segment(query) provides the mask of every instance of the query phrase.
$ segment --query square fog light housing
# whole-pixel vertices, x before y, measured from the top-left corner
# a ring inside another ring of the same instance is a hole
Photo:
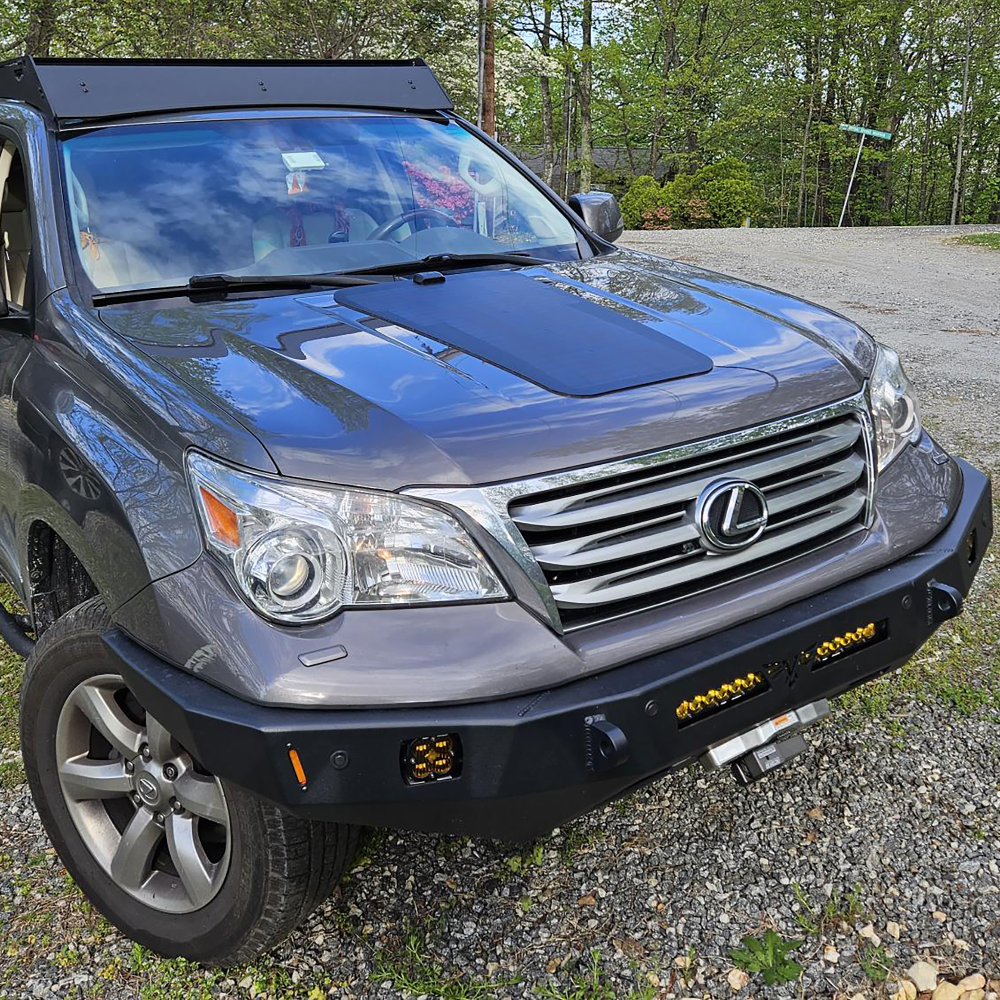
[[[444,734],[440,735],[419,737],[403,745],[402,762],[403,777],[408,784],[417,784],[457,777],[461,771],[462,758],[460,738],[455,734]]]

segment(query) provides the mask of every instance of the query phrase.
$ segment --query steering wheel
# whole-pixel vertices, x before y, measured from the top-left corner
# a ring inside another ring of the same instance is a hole
[[[420,207],[400,213],[380,225],[368,235],[367,240],[380,240],[387,239],[389,235],[402,226],[419,218],[424,218],[437,221],[445,226],[460,228],[452,216],[441,210],[428,207]]]

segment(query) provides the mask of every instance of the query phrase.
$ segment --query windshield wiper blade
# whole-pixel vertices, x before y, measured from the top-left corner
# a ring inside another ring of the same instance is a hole
[[[349,274],[283,275],[230,275],[221,273],[215,274],[193,275],[185,285],[150,287],[98,293],[93,296],[93,305],[100,306],[135,301],[209,293],[225,293],[232,290],[308,289],[318,287],[349,287],[375,283],[363,277]]]
[[[428,269],[439,270],[450,267],[471,267],[495,264],[510,264],[522,266],[549,265],[554,261],[535,257],[525,250],[512,252],[452,253],[433,254],[417,259],[413,259],[341,272],[344,276],[369,274],[376,275],[403,275],[423,271]]]

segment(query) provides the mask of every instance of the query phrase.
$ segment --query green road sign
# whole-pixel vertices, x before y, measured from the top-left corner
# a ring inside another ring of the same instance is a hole
[[[855,125],[846,124],[840,124],[839,128],[842,130],[880,138],[888,140],[892,138],[892,133]]]

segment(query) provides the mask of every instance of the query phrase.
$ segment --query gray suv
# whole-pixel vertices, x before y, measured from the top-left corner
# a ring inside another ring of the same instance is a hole
[[[158,951],[221,965],[243,961],[282,938],[332,889],[366,825],[527,840],[685,764],[731,769],[742,784],[761,778],[804,749],[801,729],[829,713],[828,698],[906,662],[940,623],[958,613],[992,535],[989,482],[981,473],[945,453],[922,428],[916,399],[896,356],[844,317],[796,298],[690,266],[614,248],[623,224],[612,197],[592,191],[562,202],[500,146],[460,118],[423,62],[193,63],[17,59],[0,65],[0,234],[0,571],[24,606],[0,614],[0,633],[28,659],[20,697],[23,762],[43,824],[66,866],[97,907],[130,936]]]

